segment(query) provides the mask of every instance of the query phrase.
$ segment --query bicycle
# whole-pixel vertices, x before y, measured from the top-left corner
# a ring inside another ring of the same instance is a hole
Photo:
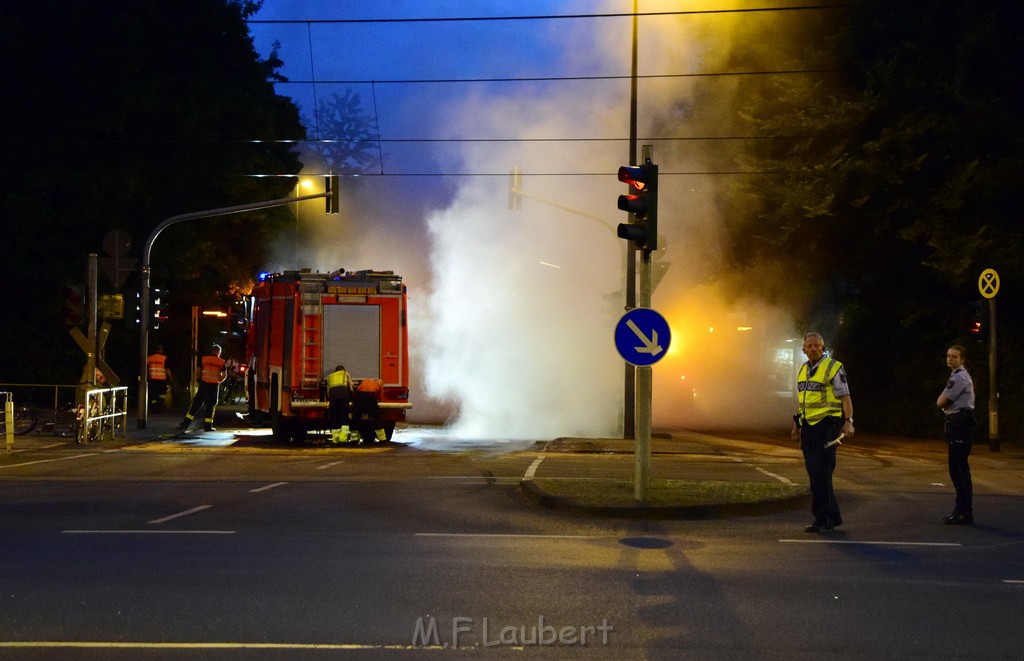
[[[32,431],[38,423],[38,418],[34,411],[27,406],[19,405],[14,408],[14,435],[18,436],[26,434]]]
[[[40,434],[51,435],[68,438],[77,436],[80,418],[79,409],[75,407],[67,409],[42,409],[36,410],[24,405],[15,406],[15,435],[24,435],[34,431]]]

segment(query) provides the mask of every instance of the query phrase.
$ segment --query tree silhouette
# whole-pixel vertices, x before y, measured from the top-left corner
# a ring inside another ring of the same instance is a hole
[[[375,141],[379,140],[373,117],[364,113],[360,95],[348,88],[343,94],[334,94],[318,103],[318,115],[312,125],[318,128],[319,135],[309,144],[309,149],[322,157],[328,168],[339,174],[365,174],[367,167],[377,161]]]

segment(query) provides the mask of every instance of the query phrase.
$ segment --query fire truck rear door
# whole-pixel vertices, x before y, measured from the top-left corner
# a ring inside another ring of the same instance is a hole
[[[344,365],[347,371],[355,378],[380,378],[380,326],[381,310],[379,305],[325,305],[323,315],[324,326],[323,339],[323,370],[326,375],[338,364]]]

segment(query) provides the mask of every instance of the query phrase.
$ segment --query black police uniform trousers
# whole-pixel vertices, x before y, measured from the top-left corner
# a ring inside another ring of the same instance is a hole
[[[954,514],[973,515],[973,485],[968,461],[977,427],[977,421],[973,410],[964,410],[947,416],[944,427],[944,437],[948,444],[948,464],[949,474],[956,492],[956,496]]]
[[[812,494],[812,512],[815,524],[841,525],[842,519],[833,489],[832,475],[836,466],[836,446],[826,449],[824,445],[835,439],[841,431],[843,423],[842,418],[831,416],[811,426],[805,420],[801,425],[801,445]]]

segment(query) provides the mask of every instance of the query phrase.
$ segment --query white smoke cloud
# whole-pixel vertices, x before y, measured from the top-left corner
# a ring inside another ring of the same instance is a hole
[[[437,145],[437,170],[478,174],[457,179],[457,190],[446,208],[430,211],[402,201],[423,192],[399,178],[369,177],[351,196],[354,208],[339,219],[314,222],[316,237],[300,248],[284,246],[280,261],[290,267],[391,269],[404,275],[409,286],[414,421],[449,420],[451,434],[472,438],[543,439],[567,435],[615,436],[622,432],[623,361],[614,348],[612,329],[624,310],[624,245],[613,228],[626,217],[615,209],[615,197],[626,188],[614,179],[618,166],[627,162],[629,81],[621,80],[533,83],[502,87],[448,86],[443,100],[408,97],[400,109],[382,96],[384,134],[521,139],[573,138],[586,140],[554,142],[490,141]],[[721,220],[717,202],[724,179],[715,175],[665,175],[662,180],[660,232],[668,248],[655,256],[665,272],[651,304],[669,320],[674,336],[669,355],[654,366],[654,425],[664,427],[739,427],[777,423],[788,409],[787,376],[800,354],[791,352],[789,315],[770,306],[734,297],[716,282],[728,276],[722,260]],[[641,79],[640,136],[668,137],[727,132],[735,112],[735,79]],[[715,70],[715,55],[728,51],[730,30],[743,16],[644,18],[641,23],[640,75]],[[629,19],[551,22],[545,34],[565,53],[558,72],[629,73]],[[715,171],[722,165],[721,143],[655,141],[655,158],[664,173]],[[518,165],[523,173],[522,210],[509,211],[509,171]],[[383,168],[387,173],[430,169],[385,152]],[[414,130],[386,126],[387,118],[415,116],[427,124]],[[678,2],[642,2],[641,11],[678,10]],[[622,1],[587,5],[587,12],[624,11]],[[467,76],[486,76],[467,63]]]
[[[475,171],[500,172],[519,164],[524,172],[522,210],[508,210],[510,180],[505,177],[472,177],[462,187],[451,206],[428,217],[431,242],[432,287],[426,357],[427,394],[456,404],[453,433],[474,437],[545,438],[561,435],[608,435],[619,433],[622,369],[611,338],[615,309],[610,301],[621,285],[621,243],[613,233],[612,197],[594,205],[594,186],[583,178],[542,176],[552,172],[576,172],[584,160],[540,150],[495,147],[470,149],[466,159]],[[530,125],[529,130],[562,136],[568,129],[554,112],[561,100],[555,100],[540,117],[546,117],[545,126]],[[518,133],[521,127],[503,121],[522,100],[492,104],[491,115],[502,126],[489,129]],[[474,105],[475,121],[480,120],[481,106]]]

